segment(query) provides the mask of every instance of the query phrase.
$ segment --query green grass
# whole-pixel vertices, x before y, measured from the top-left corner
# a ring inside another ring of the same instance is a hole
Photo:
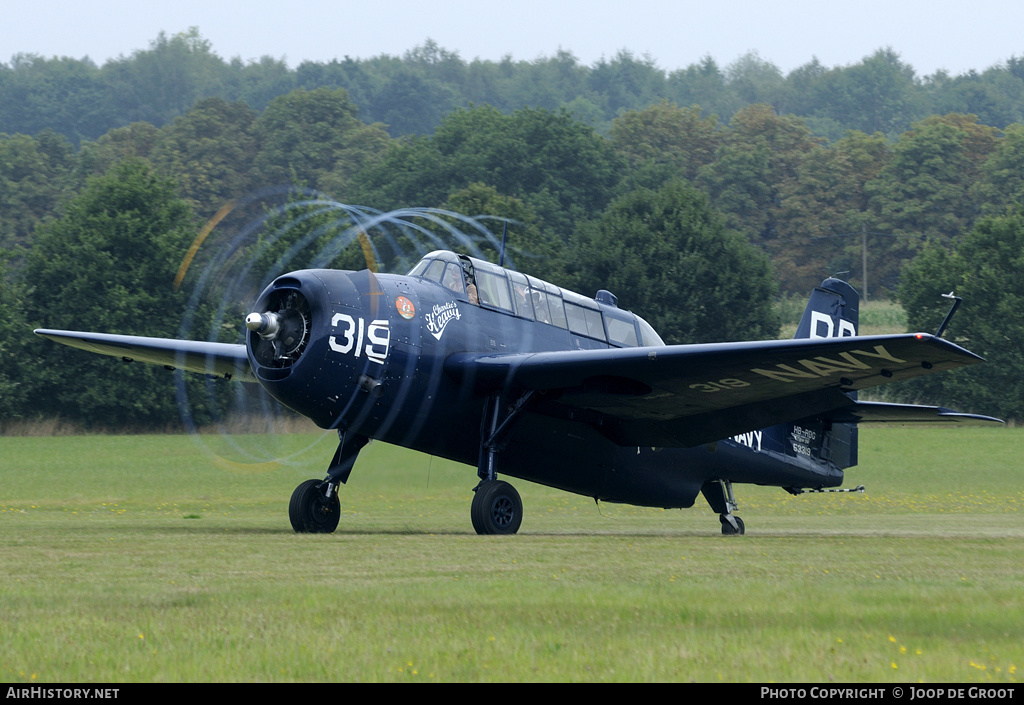
[[[235,437],[239,449],[183,436],[0,438],[0,682],[262,681],[940,681],[1017,682],[1024,664],[1020,625],[1024,623],[1024,480],[1019,461],[1024,431],[1016,429],[924,430],[866,429],[861,432],[861,466],[848,471],[848,485],[864,483],[867,494],[790,496],[778,489],[736,486],[747,536],[721,537],[717,518],[700,498],[693,510],[665,511],[606,504],[517,481],[527,512],[520,535],[513,537],[476,537],[468,521],[474,470],[378,444],[366,448],[343,495],[343,518],[337,534],[296,536],[287,524],[287,498],[300,480],[320,476],[334,448],[331,436]],[[291,459],[279,465],[250,466],[239,462],[244,449],[263,444]]]

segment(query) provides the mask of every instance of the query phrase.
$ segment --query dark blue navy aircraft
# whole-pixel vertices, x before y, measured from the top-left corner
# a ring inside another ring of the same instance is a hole
[[[327,429],[337,429],[340,442],[324,479],[308,479],[293,492],[288,513],[295,532],[333,532],[340,518],[339,486],[346,483],[362,446],[375,439],[475,466],[479,477],[471,507],[472,524],[479,534],[514,534],[520,527],[524,511],[518,492],[498,475],[520,478],[605,501],[666,508],[690,508],[701,493],[720,518],[723,534],[744,534],[732,490],[733,482],[777,486],[794,493],[840,487],[845,469],[857,463],[858,422],[973,424],[1000,421],[934,407],[858,401],[858,390],[980,362],[981,357],[928,333],[857,337],[859,296],[849,284],[831,277],[813,291],[794,340],[668,346],[641,317],[617,307],[615,296],[602,289],[593,300],[518,272],[444,250],[425,255],[408,275],[317,269],[297,271],[278,277],[262,293],[246,318],[246,344],[228,344],[39,329],[37,334],[84,350],[262,385],[277,400]]]

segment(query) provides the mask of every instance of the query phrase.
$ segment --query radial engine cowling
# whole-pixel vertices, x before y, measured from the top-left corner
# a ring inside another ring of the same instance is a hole
[[[257,310],[246,316],[245,324],[250,332],[248,338],[250,353],[258,369],[285,370],[296,364],[309,344],[313,323],[313,315],[310,304],[298,287],[283,286],[266,291],[257,303]],[[281,279],[272,286],[281,284]]]
[[[382,398],[384,384],[380,378],[387,352],[387,321],[382,325],[374,318],[369,320],[377,325],[357,334],[353,326],[364,325],[368,318],[360,306],[362,300],[356,281],[365,284],[362,273],[339,270],[311,269],[292,272],[278,278],[263,291],[245,319],[249,360],[254,375],[264,390],[285,406],[307,417],[323,428],[335,428],[360,416],[366,402],[372,405]]]

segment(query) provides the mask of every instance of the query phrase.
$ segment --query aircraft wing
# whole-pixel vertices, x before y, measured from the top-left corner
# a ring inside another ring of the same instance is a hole
[[[445,364],[446,372],[484,392],[503,392],[511,400],[528,390],[535,392],[530,410],[589,423],[618,444],[645,446],[693,446],[780,423],[858,409],[858,402],[846,393],[980,362],[982,358],[948,341],[926,334],[898,335],[810,339],[614,349],[481,355],[467,352],[450,357]]]
[[[138,361],[203,374],[249,382],[257,382],[251,371],[245,345],[84,332],[46,329],[36,329],[36,334],[59,343],[91,352],[121,358],[127,361]]]

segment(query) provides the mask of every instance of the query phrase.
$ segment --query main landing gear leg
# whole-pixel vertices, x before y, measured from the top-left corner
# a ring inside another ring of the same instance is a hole
[[[294,531],[298,533],[331,533],[336,529],[340,519],[340,501],[337,493],[339,486],[347,481],[359,451],[369,440],[366,436],[352,434],[339,430],[339,444],[324,480],[311,479],[300,484],[293,493],[289,506],[289,518]]]
[[[719,514],[723,535],[745,535],[745,527],[742,519],[732,514],[738,507],[733,494],[731,481],[726,480],[706,481],[701,490],[712,509]]]
[[[523,398],[499,426],[498,419],[501,407],[501,399],[497,395],[488,400],[481,426],[481,445],[478,466],[480,481],[474,489],[474,495],[471,506],[471,521],[476,532],[481,535],[506,534],[516,534],[521,525],[524,510],[521,499],[513,486],[506,482],[496,479],[496,457],[501,439],[512,421],[524,407],[529,395]]]

